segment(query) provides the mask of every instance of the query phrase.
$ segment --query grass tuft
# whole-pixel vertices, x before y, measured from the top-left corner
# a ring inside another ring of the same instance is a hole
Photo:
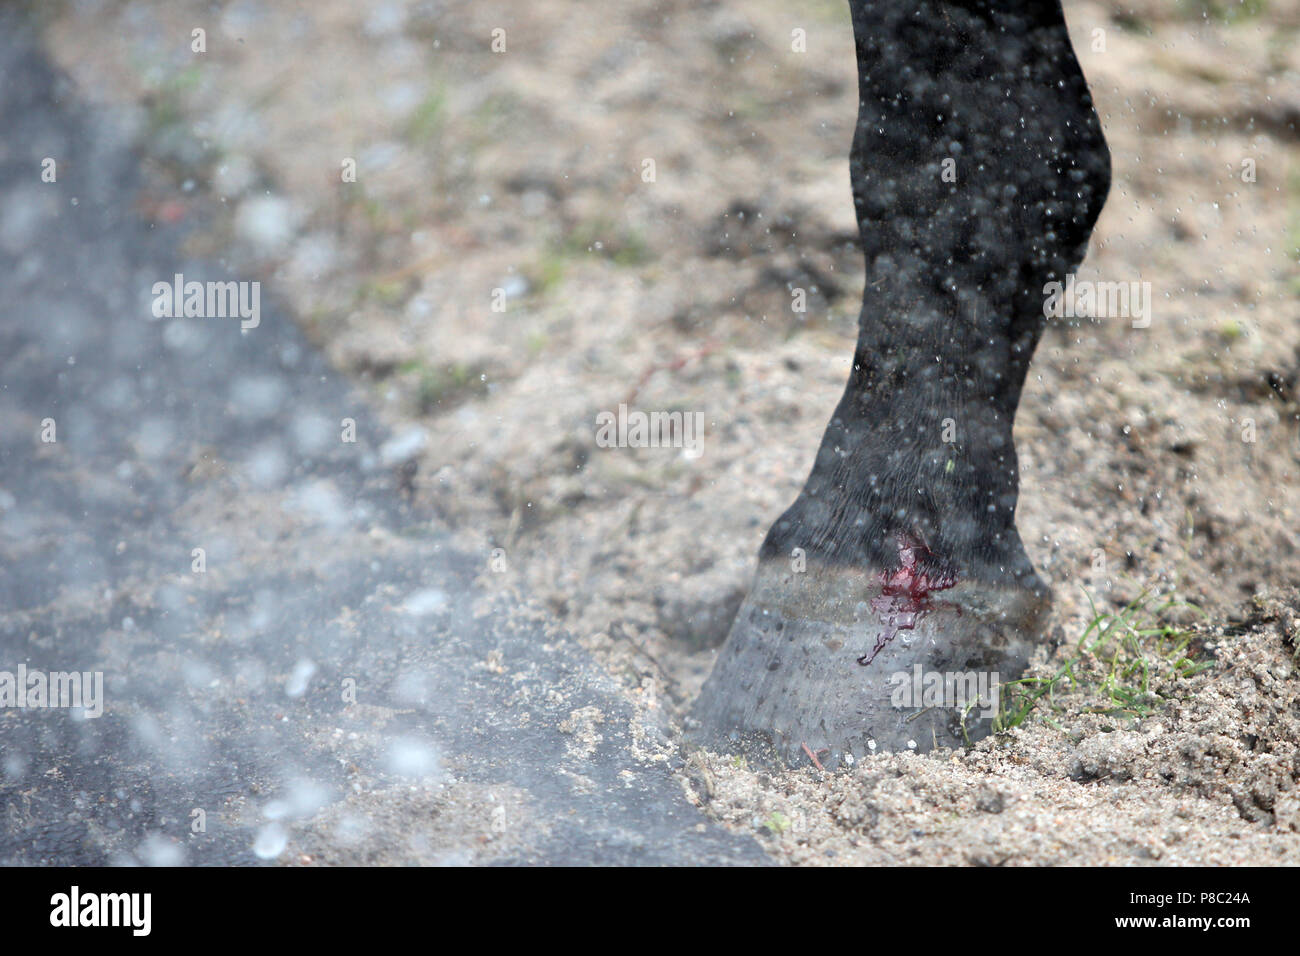
[[[1064,693],[1083,694],[1095,701],[1098,697],[1105,703],[1074,709],[1074,713],[1099,713],[1136,720],[1157,713],[1174,694],[1171,687],[1213,666],[1213,661],[1200,658],[1193,644],[1193,632],[1169,620],[1171,612],[1184,607],[1205,615],[1197,606],[1168,597],[1161,601],[1145,590],[1133,602],[1117,612],[1099,611],[1091,595],[1087,595],[1094,615],[1080,639],[1075,653],[1051,676],[1025,678],[1002,685],[1002,699],[994,729],[1000,731],[1019,726],[1035,714],[1053,727],[1062,729],[1050,714],[1067,710],[1056,698]]]

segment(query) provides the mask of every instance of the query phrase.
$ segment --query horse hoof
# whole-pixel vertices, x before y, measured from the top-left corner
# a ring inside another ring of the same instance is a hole
[[[805,571],[796,571],[788,561],[765,558],[693,709],[688,739],[711,749],[743,752],[757,763],[793,766],[815,763],[827,769],[876,752],[959,747],[988,735],[996,727],[1001,685],[1021,677],[1041,636],[1050,601],[1047,591],[1018,584],[1000,585],[957,578],[938,585],[899,581],[900,569],[874,575],[854,568],[809,562]]]

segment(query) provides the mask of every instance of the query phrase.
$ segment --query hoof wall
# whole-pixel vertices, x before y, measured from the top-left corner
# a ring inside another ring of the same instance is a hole
[[[692,742],[717,749],[744,752],[759,763],[807,766],[812,755],[827,769],[876,752],[958,747],[986,736],[994,727],[1000,695],[997,685],[1020,678],[1039,639],[1050,602],[1046,592],[961,580],[922,604],[902,605],[888,594],[879,576],[846,567],[813,567],[796,574],[785,562],[763,561],[693,711]]]

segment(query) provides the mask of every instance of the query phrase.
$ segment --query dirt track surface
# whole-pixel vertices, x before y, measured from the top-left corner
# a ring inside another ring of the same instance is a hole
[[[83,99],[113,104],[145,156],[139,217],[185,224],[185,254],[220,262],[222,276],[258,277],[412,453],[397,464],[403,512],[388,525],[405,547],[435,526],[481,570],[499,548],[509,577],[479,575],[482,588],[518,587],[595,660],[618,700],[656,699],[669,722],[701,683],[749,579],[761,534],[802,483],[849,366],[861,279],[845,160],[855,112],[852,44],[843,4],[621,2],[599,18],[575,16],[572,4],[354,4],[324,0],[304,9],[242,1],[211,17],[207,4],[140,2],[53,7],[43,38]],[[1045,720],[961,754],[874,757],[847,775],[757,774],[720,755],[691,755],[674,785],[740,835],[756,835],[781,859],[803,862],[1293,862],[1297,851],[1294,595],[1254,596],[1300,581],[1300,368],[1293,168],[1300,111],[1300,12],[1289,2],[1252,17],[1201,16],[1191,5],[1068,3],[1067,16],[1111,146],[1116,182],[1079,279],[1152,283],[1151,327],[1112,318],[1053,322],[1034,361],[1016,429],[1023,478],[1018,526],[1058,605],[1040,667],[1049,674],[1068,656],[1092,613],[1083,589],[1110,610],[1149,588],[1195,602],[1210,615],[1196,642],[1215,668],[1164,688],[1162,711],[1142,721],[1114,721],[1084,695]],[[705,413],[704,453],[596,447],[594,417],[619,405]],[[315,398],[294,398],[285,413],[324,414]],[[567,725],[608,737],[590,710]],[[207,28],[207,53],[191,53],[190,30]],[[806,31],[808,53],[790,50],[793,29]],[[791,311],[793,290],[807,293],[808,311]],[[356,160],[357,182],[340,181],[346,160]],[[490,49],[495,28],[506,30],[505,52]],[[232,437],[246,457],[256,442]]]
[[[501,586],[475,584],[489,556],[457,551],[418,506],[408,507],[382,454],[387,435],[359,396],[325,364],[278,308],[242,335],[237,318],[189,324],[150,318],[145,290],[177,271],[197,281],[221,274],[215,265],[175,253],[180,230],[149,227],[135,208],[141,186],[117,116],[85,110],[8,16],[0,19],[0,124],[8,131],[0,168],[0,209],[4,209],[0,327],[0,563],[0,640],[5,670],[104,672],[104,715],[31,707],[0,710],[0,860],[7,864],[417,863],[684,864],[763,862],[758,846],[699,817],[673,778],[663,716],[651,693],[629,695],[574,642]],[[32,177],[44,155],[57,155],[64,172],[55,190]],[[356,419],[358,441],[340,442],[343,418]],[[54,443],[38,439],[45,418],[58,426]],[[192,548],[203,548],[205,570],[195,572]]]

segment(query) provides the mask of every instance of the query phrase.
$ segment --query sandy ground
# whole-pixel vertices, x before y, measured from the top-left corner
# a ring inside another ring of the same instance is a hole
[[[192,250],[264,279],[336,365],[364,384],[406,444],[391,453],[415,495],[485,559],[484,581],[530,594],[631,688],[658,687],[678,709],[697,691],[748,582],[762,533],[798,491],[849,369],[861,280],[846,162],[856,106],[847,4],[623,0],[592,15],[583,5],[321,0],[310,3],[70,0],[47,5],[47,44],[86,97],[127,107],[146,142],[157,188],[146,215],[216,223],[192,234]],[[1016,425],[1023,486],[1018,521],[1029,552],[1058,598],[1039,673],[1052,673],[1073,654],[1092,614],[1085,592],[1110,611],[1148,590],[1196,603],[1207,615],[1190,633],[1198,675],[1154,678],[1145,718],[1116,715],[1086,691],[1060,697],[1014,731],[960,753],[877,756],[844,773],[754,773],[725,755],[691,754],[681,782],[715,818],[759,835],[779,858],[798,863],[1282,863],[1300,858],[1295,593],[1284,588],[1300,580],[1300,325],[1295,316],[1300,183],[1293,174],[1300,114],[1300,3],[1273,3],[1254,17],[1188,4],[1068,2],[1066,13],[1112,149],[1115,185],[1079,278],[1152,283],[1151,327],[1113,318],[1054,322],[1038,352]],[[598,448],[594,418],[619,406],[704,413],[703,451]],[[190,49],[193,29],[205,29],[206,52]],[[805,31],[807,53],[791,50],[793,30]]]

